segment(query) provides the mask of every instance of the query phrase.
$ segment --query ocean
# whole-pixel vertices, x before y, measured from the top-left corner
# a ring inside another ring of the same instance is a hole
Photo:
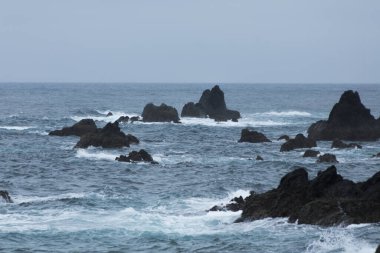
[[[15,203],[0,202],[0,252],[273,252],[278,253],[309,252],[336,252],[373,253],[380,241],[380,224],[366,224],[331,227],[323,227],[288,223],[286,218],[266,219],[242,223],[234,223],[241,212],[206,212],[215,205],[225,203],[237,196],[247,196],[251,190],[262,192],[277,187],[282,176],[299,166],[306,167],[311,178],[329,165],[315,163],[315,158],[302,158],[303,150],[279,153],[282,142],[276,139],[284,134],[293,136],[306,131],[309,125],[318,120],[327,118],[331,109],[346,89],[358,90],[364,104],[377,119],[380,115],[380,86],[376,85],[236,84],[221,84],[228,108],[240,111],[243,117],[237,122],[215,122],[210,119],[182,118],[181,124],[136,122],[119,125],[123,131],[134,135],[140,139],[140,144],[120,149],[105,149],[99,148],[73,149],[79,137],[66,137],[48,136],[49,131],[72,125],[82,119],[92,117],[100,128],[124,115],[141,115],[144,106],[150,102],[174,106],[180,113],[184,104],[191,101],[197,102],[204,90],[212,88],[214,84],[79,84],[36,83],[10,84],[2,83],[0,87],[0,190],[8,190]],[[380,170],[380,160],[370,157],[380,152],[380,142],[361,142],[364,149],[330,150],[331,142],[319,141],[317,150],[335,154],[340,163],[336,167],[343,177],[356,181],[363,181]],[[116,156],[145,148],[159,164],[123,163],[115,161]],[[262,132],[273,142],[256,144],[238,142],[241,130],[247,127]],[[257,155],[263,156],[264,161],[255,161]],[[113,116],[105,117],[111,111]]]

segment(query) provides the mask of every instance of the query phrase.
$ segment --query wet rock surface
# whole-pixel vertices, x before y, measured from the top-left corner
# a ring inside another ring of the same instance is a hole
[[[240,142],[260,143],[263,142],[271,142],[265,135],[259,132],[255,131],[251,131],[248,129],[243,129],[241,132],[241,137],[239,141]]]
[[[81,120],[70,127],[64,127],[63,129],[59,130],[55,130],[50,132],[49,135],[54,136],[73,136],[71,135],[77,136],[81,136],[90,133],[94,133],[97,131],[97,127],[94,120],[92,119],[83,119]]]
[[[151,103],[148,103],[144,108],[142,115],[143,119],[141,119],[145,122],[170,122],[179,123],[179,118],[177,110],[173,107],[167,105],[163,103],[159,106],[157,106]]]
[[[309,148],[316,147],[317,145],[315,140],[308,138],[307,138],[302,134],[297,134],[295,138],[293,139],[289,139],[288,141],[281,145],[281,147],[280,151],[283,152],[291,151],[291,150],[303,148]]]

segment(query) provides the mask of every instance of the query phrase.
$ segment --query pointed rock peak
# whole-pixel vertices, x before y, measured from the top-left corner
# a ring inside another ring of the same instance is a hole
[[[102,128],[101,132],[120,132],[119,124],[116,120],[114,123],[108,123]]]
[[[355,92],[351,90],[346,90],[341,96],[339,103],[343,103],[353,105],[361,104],[361,100],[358,92],[356,90]]]

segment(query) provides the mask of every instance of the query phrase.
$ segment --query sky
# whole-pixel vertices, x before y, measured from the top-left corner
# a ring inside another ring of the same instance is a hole
[[[237,83],[380,83],[380,0],[374,0],[167,0],[23,0],[0,0],[0,82],[110,82]]]

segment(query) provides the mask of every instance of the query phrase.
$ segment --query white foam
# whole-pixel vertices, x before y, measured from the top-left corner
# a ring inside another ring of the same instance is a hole
[[[311,113],[302,111],[297,111],[291,110],[293,111],[272,111],[261,113],[257,113],[256,115],[266,116],[270,116],[287,117],[295,117],[293,116],[302,117],[311,117],[312,115]]]
[[[13,130],[21,131],[29,129],[34,128],[33,126],[0,126],[0,129]]]
[[[116,154],[102,151],[98,151],[94,149],[89,149],[91,150],[85,149],[78,149],[76,155],[74,155],[78,158],[84,158],[92,160],[110,160],[114,161],[117,156],[118,158],[119,154]]]
[[[37,196],[26,196],[18,195],[12,196],[14,203],[18,204],[23,203],[38,202],[51,201],[69,198],[83,198],[87,195],[84,193],[65,193],[67,194],[62,194],[50,196],[41,197]]]
[[[83,119],[88,119],[88,118],[92,119],[96,121],[111,122],[113,122],[117,120],[122,116],[127,116],[131,117],[136,116],[140,116],[135,113],[133,113],[129,114],[124,112],[118,111],[106,110],[108,111],[96,111],[101,114],[103,115],[95,115],[77,116],[71,116],[70,118],[77,122]],[[108,112],[110,112],[114,115],[110,116],[106,116]]]

